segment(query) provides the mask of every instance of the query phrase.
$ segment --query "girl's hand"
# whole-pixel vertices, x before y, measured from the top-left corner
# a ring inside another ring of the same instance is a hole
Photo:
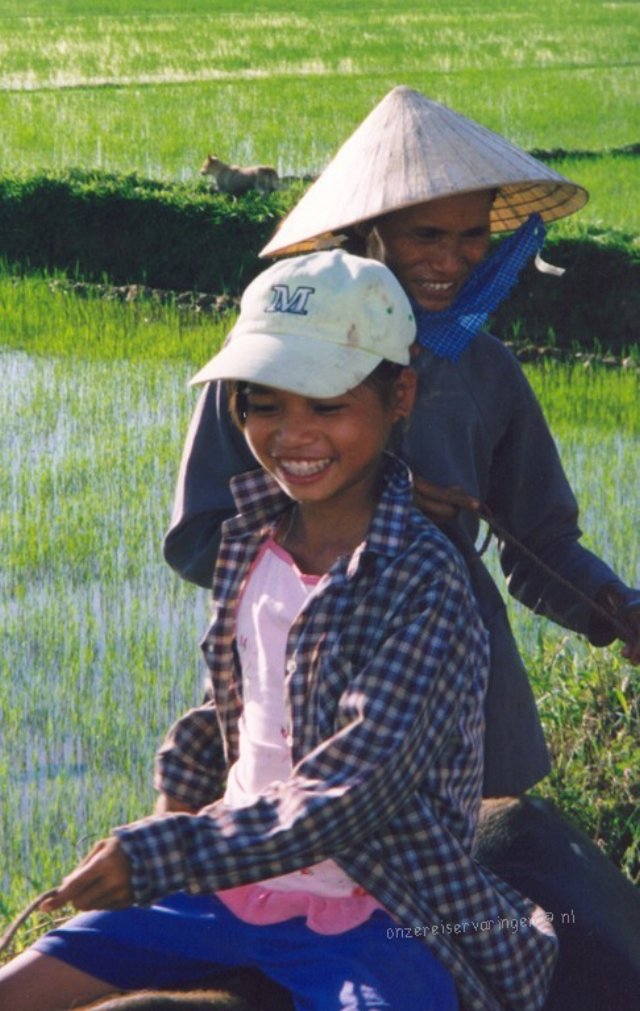
[[[64,878],[55,895],[44,901],[40,907],[43,912],[52,912],[68,904],[72,905],[79,911],[98,909],[118,909],[130,906],[134,900],[131,885],[131,870],[129,861],[116,837],[110,837],[96,844],[88,855],[77,868]]]
[[[464,492],[459,486],[447,487],[436,485],[414,475],[414,503],[429,519],[438,524],[455,518],[461,508],[477,511],[480,507],[478,500]]]

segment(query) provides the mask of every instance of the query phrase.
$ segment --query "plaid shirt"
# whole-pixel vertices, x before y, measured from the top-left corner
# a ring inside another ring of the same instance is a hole
[[[399,924],[397,945],[403,936],[419,936],[454,975],[465,1009],[521,1008],[530,1011],[541,1006],[556,955],[556,939],[541,910],[475,863],[471,853],[482,779],[483,700],[487,674],[486,633],[479,619],[462,562],[446,538],[411,505],[411,482],[404,464],[387,456],[384,491],[366,538],[352,556],[337,559],[322,590],[307,603],[289,631],[285,680],[294,766],[290,780],[269,786],[255,803],[240,809],[226,809],[221,800],[228,768],[238,756],[238,720],[242,710],[241,672],[235,646],[235,608],[255,555],[291,502],[268,476],[259,470],[234,479],[234,491],[240,514],[226,522],[213,586],[214,618],[202,643],[212,682],[212,702],[189,712],[172,728],[158,756],[156,786],[200,812],[151,817],[115,830],[132,865],[135,901],[143,904],[175,891],[210,892],[287,873],[330,857],[390,911]]]

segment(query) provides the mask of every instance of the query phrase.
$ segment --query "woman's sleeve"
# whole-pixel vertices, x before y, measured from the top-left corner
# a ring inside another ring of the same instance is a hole
[[[212,383],[204,387],[193,414],[184,447],[175,492],[172,518],[163,546],[165,560],[183,578],[206,588],[210,588],[220,540],[220,524],[235,511],[229,485],[230,478],[256,466],[256,462],[246,445],[245,440],[232,424],[229,414],[224,383]]]
[[[493,454],[487,502],[496,518],[509,534],[525,545],[525,552],[507,538],[500,542],[500,561],[512,595],[535,613],[542,614],[561,625],[588,636],[592,630],[593,613],[588,602],[571,590],[570,583],[592,600],[604,583],[617,582],[617,576],[607,564],[582,545],[578,505],[565,473],[554,441],[540,406],[520,366],[515,364],[509,394],[515,406],[510,421]],[[612,633],[604,641],[609,642],[615,637]]]

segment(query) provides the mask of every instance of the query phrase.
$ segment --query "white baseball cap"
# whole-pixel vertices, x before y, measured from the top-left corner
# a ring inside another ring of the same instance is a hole
[[[316,398],[338,397],[358,385],[385,359],[405,365],[410,361],[410,347],[415,338],[416,325],[408,298],[395,276],[381,263],[331,249],[279,261],[254,279],[244,292],[240,306],[240,314],[223,347],[191,380],[192,385],[224,379],[242,380]]]

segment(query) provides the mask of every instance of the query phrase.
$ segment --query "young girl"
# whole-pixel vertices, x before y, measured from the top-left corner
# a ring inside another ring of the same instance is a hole
[[[245,292],[239,318],[223,350],[193,380],[231,379],[234,416],[261,468],[233,480],[239,515],[226,522],[213,587],[214,614],[202,644],[211,679],[211,701],[178,720],[157,757],[158,814],[114,830],[61,885],[48,910],[70,903],[87,912],[49,934],[0,972],[0,1007],[18,1011],[47,1011],[71,1007],[116,991],[192,985],[229,966],[256,966],[291,992],[298,1011],[386,1008],[396,1011],[519,1008],[529,1011],[542,1006],[555,956],[555,937],[540,910],[473,862],[472,847],[482,776],[483,699],[487,672],[486,640],[460,559],[443,535],[413,507],[408,469],[385,451],[394,424],[410,415],[416,382],[407,364],[415,327],[407,298],[386,266],[332,250],[280,262],[259,276]]]

